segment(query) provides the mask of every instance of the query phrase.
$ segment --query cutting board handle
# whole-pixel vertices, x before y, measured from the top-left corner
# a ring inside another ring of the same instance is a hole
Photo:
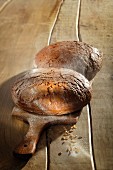
[[[68,124],[73,124],[77,123],[79,117],[81,112],[81,110],[75,113],[69,115],[55,116],[37,115],[35,115],[20,109],[21,108],[15,107],[14,106],[12,113],[13,116],[17,116],[16,117],[29,123],[29,129],[23,140],[16,148],[13,153],[14,153],[14,155],[23,159],[25,159],[31,157],[34,153],[36,149],[36,146],[39,140],[41,132],[42,132],[44,128],[50,126],[50,125],[61,124],[67,125]]]
[[[38,122],[38,126],[37,123],[32,124],[31,126],[30,124],[30,127],[27,133],[24,138],[21,142],[16,148],[14,151],[14,155],[19,156],[17,157],[22,157],[26,158],[31,157],[34,153],[36,149],[37,142],[39,141],[40,135],[46,124],[47,123],[41,123],[43,122],[39,123]]]

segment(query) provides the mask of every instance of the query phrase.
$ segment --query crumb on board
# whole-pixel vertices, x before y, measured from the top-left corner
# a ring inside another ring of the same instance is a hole
[[[60,152],[59,151],[58,156],[61,156],[62,152]]]

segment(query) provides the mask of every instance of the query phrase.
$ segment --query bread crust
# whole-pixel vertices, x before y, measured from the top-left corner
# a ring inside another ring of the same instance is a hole
[[[86,77],[89,81],[93,79],[98,71],[101,69],[102,63],[102,53],[96,48],[83,42],[73,41],[61,41],[63,42],[58,42],[54,44],[47,46],[37,53],[35,59],[35,66],[39,68],[41,67],[44,68],[54,67],[55,68],[64,68],[71,69],[75,71],[80,73]]]
[[[41,68],[39,69],[33,69],[22,74],[20,78],[14,83],[12,90],[12,96],[14,101],[16,105],[27,111],[32,112],[37,114],[52,115],[60,115],[70,113],[79,110],[86,105],[90,101],[91,97],[91,87],[89,81],[82,75],[81,74],[69,69],[45,68],[47,69]]]

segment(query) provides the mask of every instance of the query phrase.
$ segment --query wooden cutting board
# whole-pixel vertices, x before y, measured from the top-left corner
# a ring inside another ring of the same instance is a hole
[[[19,108],[15,106],[13,109],[12,114],[14,116],[20,119],[29,124],[29,129],[23,140],[14,151],[14,155],[21,158],[26,159],[27,159],[33,155],[36,150],[36,146],[38,142],[42,131],[46,128],[51,125],[60,124],[65,124],[63,125],[72,124],[70,125],[76,124],[79,118],[81,111],[73,113],[74,114],[69,114],[61,116],[52,116],[32,114],[28,112],[24,111]]]

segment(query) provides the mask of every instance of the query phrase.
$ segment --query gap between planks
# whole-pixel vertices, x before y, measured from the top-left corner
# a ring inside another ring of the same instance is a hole
[[[6,0],[0,8],[0,14],[8,4],[11,3],[12,0]]]
[[[61,9],[62,4],[63,6],[64,0],[62,0],[60,3],[57,13],[56,12],[56,17],[55,18],[52,26],[49,34],[48,41],[47,45],[50,45],[51,41],[52,34],[55,26],[58,19],[59,14]]]

